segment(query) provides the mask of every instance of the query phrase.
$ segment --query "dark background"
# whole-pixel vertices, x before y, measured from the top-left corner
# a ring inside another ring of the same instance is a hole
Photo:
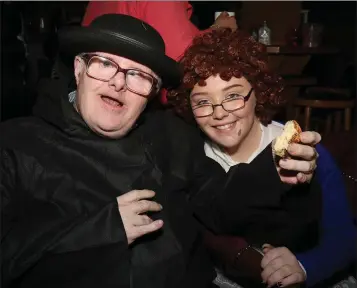
[[[28,1],[10,2],[1,2],[1,26],[2,38],[1,45],[2,83],[1,120],[29,114],[36,97],[36,89],[41,78],[50,76],[53,62],[57,52],[56,30],[64,26],[73,25],[80,25],[81,20],[88,2],[82,1],[52,2],[36,2]],[[340,85],[342,75],[348,65],[355,67],[356,33],[356,2],[319,2],[303,1],[298,4],[301,9],[310,9],[309,22],[317,22],[324,25],[323,45],[338,48],[340,52],[337,58],[332,61],[326,61],[315,56],[307,66],[305,73],[313,75],[319,80],[319,84],[334,86]],[[234,11],[240,28],[250,30],[258,25],[261,25],[262,19],[268,18],[268,24],[272,29],[272,34],[276,41],[281,41],[282,36],[292,23],[285,23],[290,16],[284,19],[280,16],[290,13],[287,5],[296,5],[291,1],[278,1],[274,2],[262,1],[208,1],[190,1],[194,9],[192,20],[200,29],[205,29],[212,25],[215,11]],[[27,56],[23,47],[16,37],[23,28],[25,30],[25,41],[27,45]],[[355,83],[355,78],[348,81]],[[23,21],[23,27],[21,25],[21,14]]]

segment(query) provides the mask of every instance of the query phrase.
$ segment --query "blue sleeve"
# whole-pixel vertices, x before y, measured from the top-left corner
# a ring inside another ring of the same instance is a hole
[[[322,188],[322,197],[323,205],[321,229],[321,237],[319,245],[309,251],[296,255],[298,259],[304,267],[307,273],[307,286],[310,287],[318,282],[328,278],[338,271],[344,268],[354,260],[356,253],[356,228],[353,223],[353,217],[347,199],[345,186],[342,174],[329,153],[324,147],[318,144],[317,149],[320,156],[318,160],[317,176]]]

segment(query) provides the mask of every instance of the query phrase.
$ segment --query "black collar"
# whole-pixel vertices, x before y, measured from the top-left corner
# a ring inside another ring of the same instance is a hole
[[[97,134],[91,130],[78,112],[77,112],[72,103],[68,101],[68,89],[66,82],[59,79],[47,79],[46,87],[39,96],[38,101],[34,109],[34,115],[40,117],[45,121],[61,130],[69,136],[74,137],[78,137],[86,139],[101,139],[109,141],[112,140],[114,141],[118,139],[112,139],[106,138]],[[150,109],[146,109],[139,117],[133,129],[134,130],[144,123]]]

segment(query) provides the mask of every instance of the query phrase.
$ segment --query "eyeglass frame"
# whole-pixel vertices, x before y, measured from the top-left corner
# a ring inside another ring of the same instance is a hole
[[[161,80],[148,73],[136,68],[125,69],[120,67],[116,62],[111,59],[108,58],[94,53],[82,53],[78,56],[84,60],[86,64],[86,73],[88,77],[101,81],[106,82],[108,82],[114,78],[118,73],[122,73],[124,74],[125,82],[125,87],[130,91],[143,97],[147,97],[151,95],[155,86],[156,90],[155,93],[156,93],[160,90],[161,86]],[[104,59],[114,64],[117,68],[117,70],[113,76],[109,79],[108,80],[95,77],[89,74],[88,72],[90,61],[95,57],[99,58],[103,60]],[[126,79],[128,70],[129,71],[136,71],[144,74],[149,76],[152,80],[152,86],[149,92],[146,94],[139,93],[134,90],[129,88]]]
[[[191,107],[193,111],[199,108],[202,107],[207,106],[211,106],[212,108],[212,113],[202,116],[197,116],[193,113],[196,119],[197,118],[202,118],[212,116],[214,113],[215,108],[221,106],[223,110],[229,113],[231,113],[239,110],[244,108],[245,107],[245,103],[249,100],[254,88],[252,87],[246,96],[240,95],[239,96],[243,99],[244,103],[243,106],[236,109],[230,110],[225,109],[223,104],[227,102],[230,102],[238,99],[234,99],[232,100],[226,99],[221,102],[221,104],[212,104],[212,103],[199,106],[200,107],[194,108],[199,105],[191,106]]]

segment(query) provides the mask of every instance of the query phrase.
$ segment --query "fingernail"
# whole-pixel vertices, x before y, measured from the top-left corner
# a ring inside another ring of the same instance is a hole
[[[298,177],[300,178],[300,182],[305,182],[306,180],[306,175],[302,174]]]

